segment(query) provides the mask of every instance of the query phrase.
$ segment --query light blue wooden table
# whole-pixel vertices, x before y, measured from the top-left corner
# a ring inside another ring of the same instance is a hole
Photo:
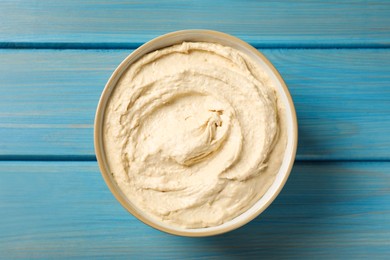
[[[0,0],[0,258],[130,258],[244,258],[271,259],[275,258],[342,259],[366,258],[373,259],[390,259],[390,1],[240,1],[76,1]],[[96,106],[103,87],[116,66],[135,48],[146,41],[167,32],[191,28],[219,30],[240,37],[262,51],[274,64],[286,81],[295,102],[299,123],[299,143],[297,159],[289,181],[276,201],[261,215],[246,226],[224,235],[205,238],[186,238],[169,235],[146,226],[126,212],[112,196],[100,175],[93,149],[93,123]]]

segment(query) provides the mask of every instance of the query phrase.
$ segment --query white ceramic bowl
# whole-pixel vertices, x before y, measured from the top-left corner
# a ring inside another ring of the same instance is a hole
[[[244,225],[256,217],[266,209],[278,195],[286,182],[292,168],[295,157],[297,145],[297,122],[295,110],[292,99],[286,86],[282,78],[270,62],[257,50],[245,42],[237,38],[227,34],[215,31],[205,30],[184,30],[170,33],[160,36],[146,43],[131,53],[117,68],[109,79],[101,96],[96,113],[94,131],[94,141],[96,154],[98,162],[102,175],[110,190],[121,204],[133,215],[145,223],[155,228],[172,234],[186,236],[207,236],[221,234],[232,230]],[[256,62],[267,72],[278,92],[279,97],[286,108],[287,132],[287,143],[283,161],[280,169],[273,183],[264,195],[250,208],[244,213],[221,225],[212,227],[193,229],[178,228],[159,221],[154,220],[135,207],[120,190],[110,173],[103,145],[103,130],[104,117],[106,105],[115,86],[122,74],[128,67],[142,56],[156,50],[183,42],[183,41],[206,42],[218,43],[223,45],[232,47],[246,54]]]

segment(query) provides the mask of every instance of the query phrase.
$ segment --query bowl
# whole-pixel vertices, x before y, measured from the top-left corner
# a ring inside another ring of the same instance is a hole
[[[208,30],[183,30],[166,34],[158,37],[146,43],[134,51],[118,66],[109,79],[102,93],[96,112],[94,128],[94,141],[96,156],[100,170],[105,181],[110,190],[118,201],[133,215],[138,219],[156,229],[175,235],[195,237],[217,235],[233,230],[246,224],[263,212],[274,200],[280,192],[287,180],[294,163],[297,145],[297,120],[294,105],[288,89],[281,76],[268,59],[256,49],[247,43],[233,36],[220,32]],[[139,209],[124,195],[111,174],[104,147],[103,140],[103,127],[105,110],[109,99],[117,83],[121,76],[128,67],[144,55],[153,51],[177,44],[183,42],[203,42],[218,43],[225,46],[229,46],[243,52],[256,62],[269,76],[278,94],[280,102],[284,105],[286,113],[286,122],[287,138],[285,151],[281,166],[272,184],[261,198],[251,207],[240,215],[220,225],[216,226],[201,228],[184,228],[173,226],[150,217]]]

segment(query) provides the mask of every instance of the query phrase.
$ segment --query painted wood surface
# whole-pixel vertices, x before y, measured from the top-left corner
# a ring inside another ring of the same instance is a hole
[[[216,258],[259,257],[263,259],[284,258],[347,259],[364,258],[375,259],[384,258],[390,254],[390,162],[297,162],[291,176],[282,192],[270,207],[259,217],[244,227],[224,235],[206,238],[186,238],[169,235],[153,229],[132,217],[112,196],[100,175],[96,162],[0,162],[0,250],[2,258],[40,258],[98,257],[129,257],[146,259],[156,257],[168,259],[188,257],[210,259]]]
[[[178,0],[112,1],[0,0],[0,259],[29,258],[45,259],[94,258],[172,259],[176,258],[235,259],[239,258],[266,259],[294,258],[299,259],[388,259],[390,250],[390,2],[361,0],[333,1],[253,1],[217,0],[182,1]],[[160,232],[143,224],[126,212],[110,193],[99,173],[93,149],[93,119],[100,93],[113,70],[133,49],[150,39],[167,32],[190,28],[219,30],[237,36],[261,49],[281,73],[290,89],[297,109],[299,124],[298,158],[290,178],[279,197],[262,215],[244,227],[224,235],[200,239],[177,237]]]
[[[61,48],[65,47],[80,48],[113,48],[133,47],[164,33],[181,29],[211,29],[223,31],[242,38],[259,47],[309,47],[333,46],[376,47],[390,46],[390,5],[387,0],[377,1],[350,0],[344,1],[251,1],[221,0],[212,1],[206,0],[183,1],[179,0],[163,1],[156,0],[132,1],[108,1],[92,0],[88,1],[70,0],[66,1],[48,0],[1,0],[0,5],[0,47],[44,47]]]
[[[99,97],[105,84],[115,68],[132,50],[89,51],[73,50],[1,50],[0,58],[0,159],[59,159],[94,160],[93,137],[93,120]],[[263,49],[264,53],[274,64],[284,78],[292,94],[297,110],[299,125],[299,138],[298,159],[303,160],[390,160],[390,51],[382,49],[315,50]]]

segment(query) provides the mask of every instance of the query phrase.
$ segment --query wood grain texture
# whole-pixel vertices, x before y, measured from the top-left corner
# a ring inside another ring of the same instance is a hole
[[[88,1],[70,0],[66,1],[48,0],[2,0],[0,4],[0,47],[35,47],[50,46],[55,48],[68,47],[97,47],[133,47],[164,33],[182,29],[211,29],[223,31],[242,38],[259,47],[271,46],[275,47],[330,46],[371,46],[375,47],[390,46],[390,6],[388,0],[374,1],[350,0],[346,1],[252,1],[220,0],[214,1],[203,0],[183,1],[179,0],[161,1],[156,0],[138,1],[106,1],[94,0]]]
[[[171,0],[165,1],[152,0],[136,1],[67,0],[0,0],[0,259],[67,259],[72,258],[177,259],[291,259],[388,259],[390,254],[390,5],[388,0],[304,1]],[[292,174],[281,194],[261,216],[242,228],[221,236],[197,239],[172,236],[146,226],[126,212],[110,193],[99,173],[93,149],[93,122],[97,102],[107,80],[114,69],[134,48],[159,35],[181,29],[214,29],[233,34],[261,49],[281,73],[290,89],[297,109],[299,125],[299,144],[297,158]]]
[[[0,159],[49,159],[94,160],[93,139],[93,120],[99,97],[106,82],[113,70],[132,50],[81,51],[77,50],[0,50]],[[281,73],[291,91],[297,110],[299,125],[299,135],[298,160],[389,160],[390,134],[390,51],[384,49],[312,50],[266,49],[262,52],[270,59]]]
[[[366,258],[375,259],[386,258],[390,253],[390,163],[386,162],[369,163],[365,162],[337,162],[329,163],[299,162],[295,165],[291,176],[282,192],[276,200],[261,216],[242,228],[224,235],[200,239],[177,237],[160,232],[145,225],[127,213],[113,197],[106,186],[95,162],[0,162],[0,253],[5,259],[16,258],[38,258],[101,257],[114,258],[118,257],[149,258],[157,257],[167,259],[189,257],[211,259],[215,258],[260,257],[267,259],[273,258],[344,259]]]

